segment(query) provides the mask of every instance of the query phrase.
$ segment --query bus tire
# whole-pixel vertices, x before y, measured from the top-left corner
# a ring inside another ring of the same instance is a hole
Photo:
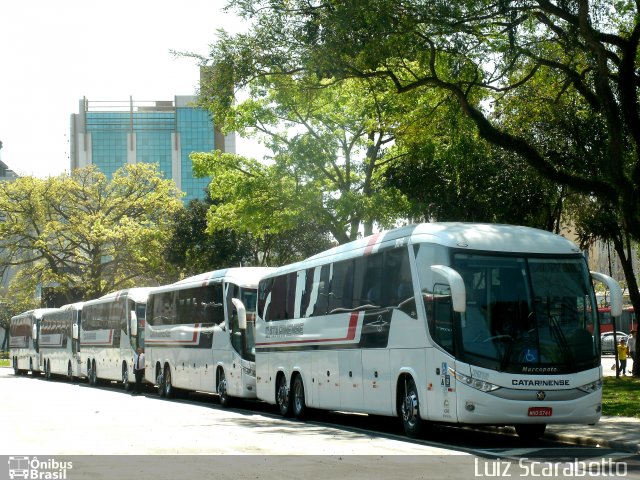
[[[164,396],[167,398],[172,398],[174,394],[172,383],[171,372],[169,364],[166,364],[164,370]]]
[[[287,381],[286,377],[282,372],[278,377],[276,385],[276,402],[278,406],[280,413],[283,417],[288,417],[291,415],[291,411],[290,390]]]
[[[292,412],[294,417],[301,420],[305,418],[307,413],[307,408],[305,398],[305,394],[303,381],[301,375],[297,374],[294,379],[293,383],[292,392]]]
[[[50,362],[49,360],[45,360],[44,363],[44,371],[46,380],[51,380],[51,373],[50,366]]]
[[[226,377],[225,376],[224,369],[219,368],[217,372],[218,377],[217,384],[217,391],[220,405],[224,408],[229,407],[230,403],[230,398],[228,394]]]
[[[67,379],[69,382],[73,382],[73,371],[71,361],[69,361],[68,364],[67,375]]]
[[[409,377],[405,377],[404,382],[402,396],[401,411],[404,430],[406,435],[411,438],[416,438],[419,434],[422,427],[422,420],[420,416],[419,399],[417,389],[413,378]]]
[[[31,357],[29,360],[29,372],[30,372],[33,377],[35,374],[33,367],[33,361]]]
[[[164,395],[164,377],[163,373],[162,368],[158,363],[156,366],[156,380],[157,392],[159,397],[163,397]]]
[[[543,436],[546,429],[546,424],[518,424],[514,426],[517,433],[520,439],[527,441],[538,440]]]
[[[125,391],[129,391],[131,387],[131,382],[130,384],[129,377],[128,368],[126,362],[123,362],[122,367],[122,380],[123,386]]]
[[[14,373],[15,376],[19,376],[21,372],[20,371],[18,367],[17,357],[13,357],[13,362],[12,360]]]
[[[95,359],[91,361],[91,367],[90,384],[95,387],[98,383],[97,369]]]

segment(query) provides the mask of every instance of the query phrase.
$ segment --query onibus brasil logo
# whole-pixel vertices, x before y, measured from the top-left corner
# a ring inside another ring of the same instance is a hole
[[[8,465],[10,480],[21,478],[21,479],[48,480],[63,480],[67,479],[67,471],[73,468],[72,461],[58,461],[52,458],[40,459],[37,457],[30,458],[29,456],[9,456]]]

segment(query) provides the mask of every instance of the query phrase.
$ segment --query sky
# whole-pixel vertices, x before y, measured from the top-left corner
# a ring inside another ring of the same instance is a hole
[[[226,0],[34,0],[1,0],[0,5],[0,139],[3,143],[0,159],[19,175],[31,175],[43,178],[52,175],[57,175],[69,170],[69,134],[70,114],[79,112],[79,101],[84,97],[90,100],[127,101],[131,95],[134,100],[173,100],[175,95],[193,95],[198,87],[198,64],[194,58],[177,58],[170,51],[192,52],[206,56],[216,39],[217,30],[221,28],[233,33],[243,31],[245,24],[235,15],[222,12]],[[237,152],[246,156],[254,146],[238,139]]]

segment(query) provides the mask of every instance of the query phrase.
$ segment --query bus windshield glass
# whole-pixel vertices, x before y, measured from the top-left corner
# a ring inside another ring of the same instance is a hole
[[[579,371],[597,367],[599,363],[598,321],[595,300],[591,292],[590,277],[583,257],[550,258],[535,256],[505,256],[455,253],[452,267],[462,275],[465,284],[467,305],[465,314],[452,314],[450,323],[452,335],[450,345],[459,359],[471,364],[505,372],[550,374]]]

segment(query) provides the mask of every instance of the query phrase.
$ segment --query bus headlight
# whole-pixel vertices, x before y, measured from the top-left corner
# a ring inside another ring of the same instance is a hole
[[[580,390],[586,393],[593,393],[601,389],[602,387],[602,380],[600,379],[598,380],[582,386],[577,388]]]
[[[490,392],[499,389],[500,387],[491,383],[482,380],[476,379],[470,376],[465,375],[450,369],[450,371],[457,380],[462,383],[483,392]]]

